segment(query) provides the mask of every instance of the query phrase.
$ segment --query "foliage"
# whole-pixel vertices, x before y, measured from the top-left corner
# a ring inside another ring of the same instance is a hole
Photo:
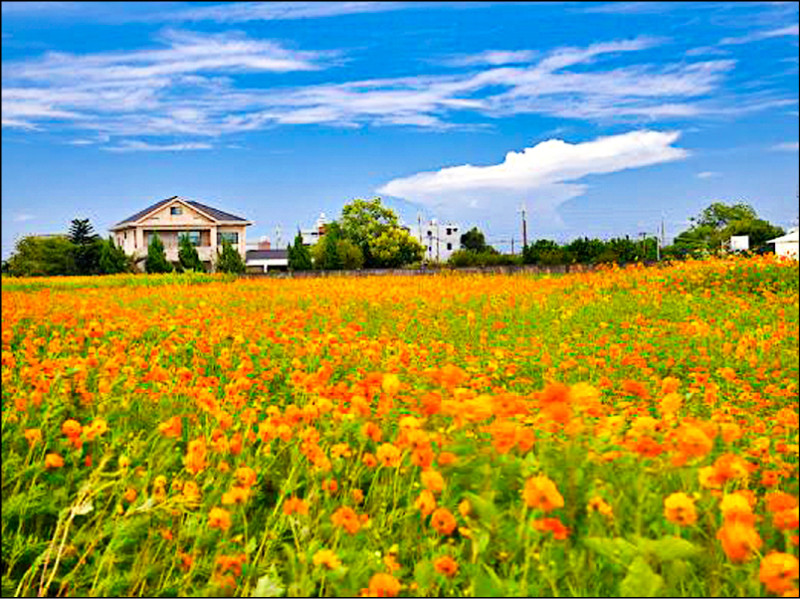
[[[235,249],[228,239],[222,239],[222,251],[218,255],[216,265],[216,271],[221,273],[240,274],[244,273],[246,269],[245,263],[239,251]]]
[[[115,244],[112,236],[109,236],[108,241],[102,241],[98,263],[100,274],[116,274],[129,272],[132,270],[130,258],[126,255],[123,249]]]
[[[468,250],[480,253],[490,251],[492,248],[486,244],[484,234],[476,227],[474,227],[460,236],[460,241],[461,249]]]
[[[293,244],[289,244],[287,249],[288,253],[288,266],[290,270],[301,271],[311,270],[313,266],[311,254],[309,248],[304,245],[301,233],[298,231]]]
[[[189,235],[182,233],[179,237],[179,252],[178,250],[179,263],[184,271],[189,270],[197,272],[204,272],[205,268],[199,257],[198,251],[191,241]]]
[[[728,205],[716,201],[701,212],[699,216],[691,218],[692,226],[675,237],[672,246],[666,249],[665,254],[678,257],[706,255],[723,249],[732,236],[747,235],[751,251],[763,251],[767,240],[783,235],[783,229],[759,218],[756,212],[750,205],[743,203]]]
[[[149,243],[147,256],[145,262],[145,271],[150,274],[169,273],[173,271],[173,267],[167,259],[163,243],[158,235],[154,233]]]
[[[94,231],[89,219],[73,219],[69,230],[68,237],[71,243],[75,246],[73,250],[75,258],[75,263],[78,275],[86,275],[99,274],[100,270],[99,262],[102,249],[102,240]]]
[[[448,261],[449,265],[457,267],[490,266],[502,266],[517,265],[522,263],[522,257],[515,255],[501,254],[488,246],[489,250],[479,251],[462,249],[452,253]]]
[[[364,258],[364,262],[367,267],[378,267],[380,260],[374,256],[372,252],[373,248],[371,242],[390,230],[400,228],[397,216],[393,210],[382,204],[381,198],[376,197],[370,200],[355,199],[343,207],[340,220],[341,235],[356,244],[362,251]]]
[[[50,236],[46,237],[28,236],[19,240],[16,245],[15,250],[8,260],[8,273],[13,276],[58,276],[78,274],[75,258],[75,247],[66,236]]]
[[[370,252],[376,266],[394,268],[421,261],[425,253],[424,247],[405,230],[398,228],[392,228],[385,231],[369,242]]]
[[[364,257],[360,247],[348,239],[340,239],[336,244],[336,249],[342,268],[348,270],[356,270],[361,269],[364,265]]]
[[[342,263],[342,258],[339,254],[338,244],[342,237],[341,226],[335,221],[326,225],[324,234],[319,240],[311,249],[314,268],[324,270],[340,270],[343,268]]]
[[[563,276],[464,275],[247,281],[216,274],[5,279],[2,288],[2,596],[637,596],[781,596],[796,593],[798,469],[797,448],[798,266],[772,256],[683,261],[663,268],[616,267]]]

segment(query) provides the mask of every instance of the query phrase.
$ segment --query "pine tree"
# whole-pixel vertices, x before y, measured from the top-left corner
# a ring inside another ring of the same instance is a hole
[[[289,260],[288,264],[290,269],[300,271],[311,270],[312,266],[311,254],[307,246],[303,244],[302,236],[299,230],[294,241],[294,246],[289,245]]]
[[[191,242],[189,236],[184,234],[179,237],[179,262],[184,270],[191,270],[199,272],[203,272],[205,270],[195,246]]]
[[[222,239],[222,252],[218,256],[216,268],[218,272],[238,274],[244,273],[246,268],[245,264],[240,254],[227,239]]]
[[[123,249],[115,244],[112,237],[110,235],[107,242],[103,240],[100,252],[99,265],[101,274],[113,274],[122,273],[128,271],[128,258]]]
[[[147,273],[167,273],[172,272],[173,268],[167,259],[163,244],[158,235],[154,233],[148,247],[148,252],[145,263],[145,269]]]

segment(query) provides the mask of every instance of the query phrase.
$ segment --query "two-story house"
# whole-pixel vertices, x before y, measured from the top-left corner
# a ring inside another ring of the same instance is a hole
[[[143,263],[152,236],[157,234],[164,245],[167,259],[172,262],[178,262],[179,235],[186,235],[196,248],[201,260],[209,271],[216,258],[217,249],[225,238],[239,251],[244,260],[246,256],[246,227],[252,225],[251,221],[195,201],[175,196],[158,202],[118,223],[110,229],[117,245],[123,248],[125,252]]]

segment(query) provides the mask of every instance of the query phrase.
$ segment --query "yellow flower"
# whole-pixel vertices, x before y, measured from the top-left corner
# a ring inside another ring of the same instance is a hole
[[[342,565],[335,552],[328,549],[321,549],[315,553],[312,559],[315,566],[319,566],[321,565],[330,570],[337,569]]]

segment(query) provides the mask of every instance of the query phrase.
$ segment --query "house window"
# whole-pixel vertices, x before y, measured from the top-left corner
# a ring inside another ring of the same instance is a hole
[[[452,250],[452,243],[447,243],[447,250]]]
[[[190,243],[194,246],[200,246],[200,231],[189,231],[180,233],[180,237],[188,237]]]
[[[173,215],[180,215],[184,212],[182,212],[182,207],[178,206],[172,206],[170,210],[170,214]]]
[[[217,241],[218,245],[222,244],[224,240],[226,240],[233,245],[237,245],[239,243],[238,236],[238,232],[218,232],[217,237]]]
[[[450,229],[452,228],[447,228],[446,231],[446,235],[451,235],[452,230]]]
[[[432,231],[430,230],[427,231],[427,236],[430,237],[432,236]]]

